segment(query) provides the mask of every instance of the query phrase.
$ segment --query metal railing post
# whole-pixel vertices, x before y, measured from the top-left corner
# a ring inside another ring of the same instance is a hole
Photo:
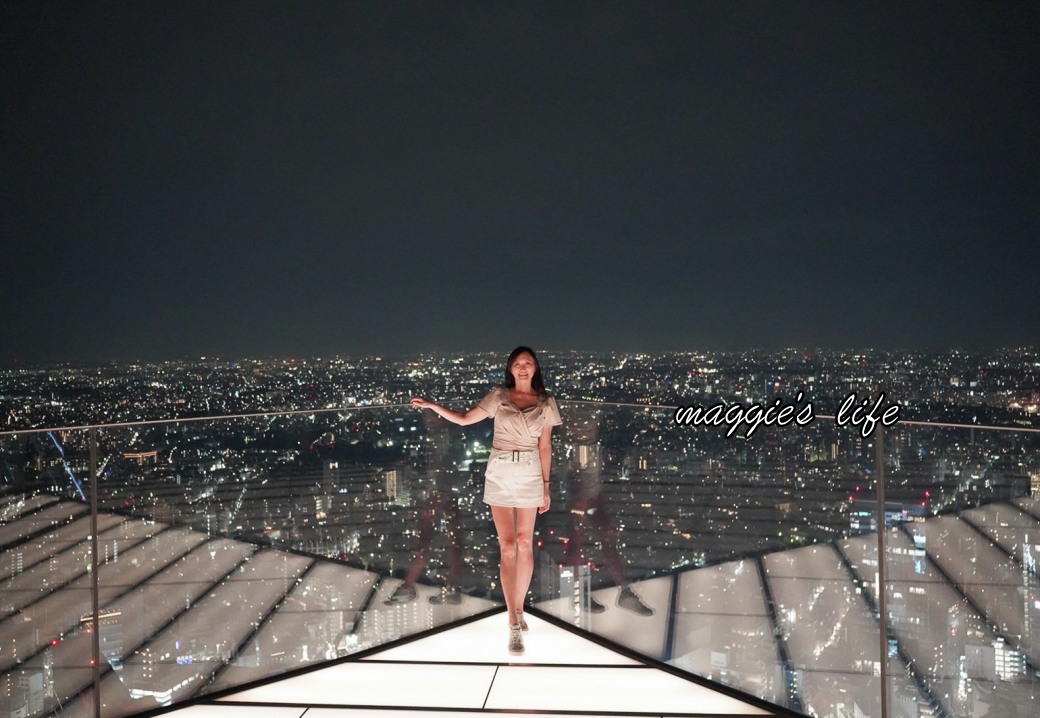
[[[91,621],[92,643],[93,691],[94,718],[101,718],[100,673],[100,664],[99,577],[100,563],[99,558],[97,480],[98,467],[97,428],[91,428],[89,444],[90,464],[90,479],[89,483],[90,497],[91,564],[91,593],[92,617]]]
[[[879,423],[875,433],[875,470],[878,500],[877,517],[878,554],[877,587],[879,618],[880,679],[881,718],[888,718],[888,679],[887,664],[888,642],[888,629],[885,568],[886,544],[885,539],[887,528],[885,510],[884,440],[885,436],[884,426]]]

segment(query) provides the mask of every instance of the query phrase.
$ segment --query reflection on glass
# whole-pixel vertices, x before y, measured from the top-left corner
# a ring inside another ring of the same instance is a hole
[[[762,573],[753,560],[743,560],[683,572],[677,576],[674,640],[670,665],[742,690],[781,705],[788,705],[788,697],[785,693],[784,668],[774,636],[774,625],[763,586]]]
[[[460,434],[421,425],[412,411],[371,409],[213,421],[172,422],[97,430],[98,572],[100,611],[92,611],[88,508],[79,495],[80,486],[89,489],[89,431],[0,438],[7,487],[0,495],[0,679],[5,713],[14,700],[19,716],[92,714],[92,624],[99,623],[101,702],[106,717],[135,713],[348,654],[494,607],[495,603],[476,595],[488,591],[483,545],[463,563],[461,551],[448,551],[449,583],[474,594],[417,603],[411,607],[383,604],[399,582],[390,576],[410,560],[421,518],[457,549],[467,537],[485,535],[488,517],[473,512]],[[425,568],[437,572],[437,540],[426,545]]]
[[[554,447],[553,509],[538,519],[535,594],[538,608],[677,668],[805,713],[836,718],[880,715],[882,664],[888,675],[889,715],[898,718],[1033,716],[1038,699],[1040,656],[1040,498],[1040,439],[1033,434],[899,425],[886,434],[882,461],[887,484],[884,518],[877,517],[875,442],[821,421],[801,429],[759,430],[751,440],[697,427],[676,427],[668,410],[561,402],[564,439]],[[97,489],[100,671],[104,716],[129,714],[340,657],[493,607],[496,550],[490,517],[478,494],[487,428],[455,429],[429,414],[393,407],[99,429],[97,480],[89,481],[88,431],[0,435],[0,695],[25,716],[92,714],[90,520],[80,490]],[[887,652],[881,656],[878,576],[878,527],[886,539]],[[627,587],[637,602],[621,600]]]
[[[1040,520],[1021,509],[1032,501],[1027,495],[1040,466],[1038,436],[1026,433],[908,426],[893,432],[886,444],[887,482],[896,500],[887,517],[886,589],[892,650],[908,661],[908,672],[922,696],[918,703],[950,716],[1034,715],[1040,685],[1036,671],[1040,639],[1035,627],[1040,618],[1034,544],[1040,532]],[[901,710],[910,703],[905,692],[890,696],[890,710]],[[876,581],[871,572],[863,577],[870,596],[876,596]],[[859,548],[850,544],[850,556]]]
[[[449,543],[447,550],[449,569],[446,583],[442,591],[429,597],[429,603],[457,605],[463,601],[460,586],[462,575],[462,535],[458,504],[458,490],[459,476],[451,460],[450,449],[450,423],[432,412],[420,412],[426,432],[424,447],[425,471],[429,484],[429,491],[420,512],[417,544],[404,580],[384,602],[387,606],[416,600],[418,594],[416,584],[431,557],[434,539],[438,532],[443,532]]]
[[[569,598],[577,625],[587,626],[586,615],[604,613],[607,609],[589,590],[589,562],[585,555],[587,534],[591,532],[593,540],[597,541],[604,565],[611,581],[618,589],[614,602],[617,607],[641,616],[652,616],[655,610],[648,606],[631,586],[624,573],[623,562],[617,546],[617,530],[607,502],[603,480],[603,451],[599,439],[600,410],[581,405],[570,407],[567,424],[567,442],[568,460],[566,466],[566,491],[569,501],[570,532],[567,543],[565,567],[561,569],[560,592]]]

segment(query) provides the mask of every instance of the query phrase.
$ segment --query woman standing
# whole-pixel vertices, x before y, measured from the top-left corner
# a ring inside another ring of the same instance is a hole
[[[484,499],[491,507],[501,552],[500,577],[510,623],[509,652],[516,655],[524,653],[522,631],[527,630],[523,608],[533,572],[533,531],[537,513],[548,511],[550,503],[551,434],[553,427],[562,423],[555,400],[546,393],[537,357],[531,348],[520,346],[512,351],[506,363],[504,383],[491,391],[477,406],[462,414],[421,398],[412,399],[411,404],[418,409],[428,408],[447,420],[460,425],[471,425],[489,417],[494,419],[494,436],[486,472]]]

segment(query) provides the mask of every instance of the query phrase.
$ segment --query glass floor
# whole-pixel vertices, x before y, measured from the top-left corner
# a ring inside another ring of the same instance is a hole
[[[529,614],[530,631],[525,635],[526,653],[516,658],[505,649],[508,635],[503,611],[406,643],[372,653],[362,659],[312,671],[167,713],[177,718],[323,718],[376,715],[388,718],[431,716],[442,718],[488,713],[584,716],[769,716],[767,711],[640,662]]]

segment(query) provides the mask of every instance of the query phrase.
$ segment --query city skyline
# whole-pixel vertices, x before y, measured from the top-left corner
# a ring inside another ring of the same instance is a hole
[[[899,406],[899,421],[937,421],[971,425],[1036,426],[1040,399],[1040,347],[970,353],[796,351],[760,352],[638,353],[540,352],[546,387],[560,400],[664,408],[729,405],[746,407],[776,403],[812,405],[812,415],[835,416],[849,396]],[[60,427],[293,411],[325,411],[382,406],[412,414],[408,401],[418,395],[452,403],[474,403],[504,378],[502,354],[447,353],[396,357],[344,357],[234,360],[211,358],[177,361],[0,367],[0,415],[5,417],[0,432],[37,427]]]
[[[247,6],[168,3],[92,7],[61,3],[7,3],[0,7],[0,152],[7,170],[0,179],[0,301],[6,309],[0,365],[255,356],[393,355],[533,346],[590,351],[728,350],[789,347],[916,350],[1021,346],[1040,334],[1039,248],[1040,140],[1037,136],[1040,12],[1030,5],[956,2],[951,4],[718,3],[422,4],[262,3]]]

